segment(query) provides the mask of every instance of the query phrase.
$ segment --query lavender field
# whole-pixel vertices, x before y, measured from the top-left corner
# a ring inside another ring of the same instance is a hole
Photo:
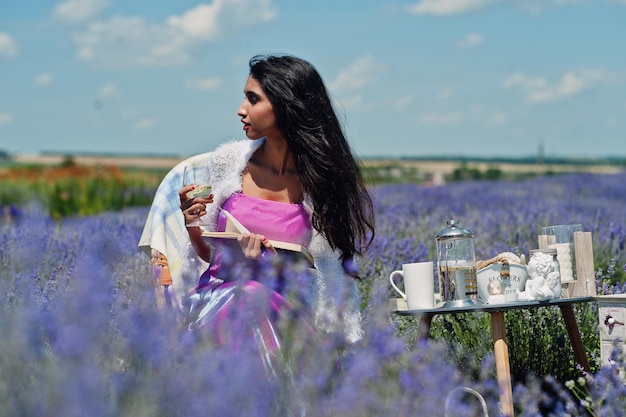
[[[236,350],[218,347],[188,335],[177,310],[158,310],[154,301],[149,260],[137,247],[147,207],[54,221],[37,205],[19,207],[3,218],[0,234],[0,416],[32,416],[398,416],[483,415],[478,401],[458,390],[468,386],[484,397],[490,416],[498,416],[498,393],[488,320],[480,315],[433,321],[433,341],[415,346],[416,323],[390,314],[387,300],[393,296],[386,278],[403,263],[436,259],[434,236],[452,217],[474,231],[478,259],[486,259],[506,250],[525,255],[536,246],[539,227],[553,224],[578,223],[593,234],[597,289],[599,294],[624,293],[626,225],[626,174],[610,175],[577,174],[542,177],[516,182],[462,182],[433,188],[414,185],[381,185],[372,188],[377,216],[377,234],[370,252],[359,260],[365,335],[356,345],[346,345],[341,337],[328,337],[322,342],[310,344],[294,321],[284,323],[284,347],[269,366],[245,344]],[[515,415],[622,416],[626,407],[626,387],[615,371],[625,366],[616,355],[616,367],[599,367],[597,313],[592,306],[575,310],[586,348],[594,361],[593,374],[583,377],[572,362],[556,312],[506,317],[514,380]],[[283,273],[293,278],[289,292],[296,294],[304,288],[299,265],[284,265]],[[263,265],[272,280],[271,265]]]

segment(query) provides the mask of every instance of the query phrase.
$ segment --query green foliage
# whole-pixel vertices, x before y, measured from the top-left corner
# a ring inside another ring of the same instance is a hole
[[[418,168],[414,166],[404,165],[397,163],[390,163],[382,165],[363,166],[362,169],[363,176],[366,182],[371,185],[401,183],[422,183],[426,178],[425,173],[420,172]]]
[[[76,164],[73,156],[71,155],[66,155],[60,165],[62,167],[72,167],[76,166]]]
[[[475,377],[477,376],[480,369],[480,362],[479,358],[485,358],[493,349],[493,344],[491,334],[491,326],[490,315],[482,313],[476,314],[466,313],[468,314],[448,315],[435,316],[431,325],[431,334],[434,340],[443,341],[449,347],[448,354],[453,361],[462,369],[467,373]]]
[[[580,373],[575,364],[573,351],[561,312],[557,307],[529,310],[518,310],[506,312],[507,338],[511,360],[511,369],[514,379],[522,383],[530,372],[536,375],[546,375],[550,374],[561,382],[578,377]],[[574,305],[575,316],[584,346],[588,347],[587,351],[588,355],[594,356],[598,354],[599,342],[597,305],[592,303]],[[593,373],[599,369],[596,361],[590,359],[590,364]]]
[[[573,351],[563,318],[558,307],[549,307],[529,310],[511,310],[505,313],[506,334],[512,378],[515,382],[524,383],[530,375],[540,376],[551,375],[557,380],[563,382],[581,375],[575,364]],[[466,374],[477,379],[483,371],[481,360],[491,355],[493,351],[492,327],[490,313],[462,313],[451,315],[437,315],[432,318],[430,333],[431,339],[443,343],[447,348],[446,352],[447,358]],[[574,306],[575,315],[583,343],[591,357],[590,362],[592,372],[598,371],[598,363],[594,360],[599,354],[599,343],[597,306],[594,302]],[[419,317],[409,316],[397,320],[399,334],[404,336],[413,345],[418,338]]]
[[[2,186],[0,193],[0,206],[23,206],[36,202],[41,204],[52,218],[58,220],[65,217],[92,215],[107,211],[118,211],[128,207],[146,206],[151,203],[156,190],[166,171],[122,170],[116,167],[88,167],[76,165],[72,158],[66,158],[61,166],[52,168],[39,166],[11,168],[0,174],[0,182]]]
[[[459,167],[455,169],[449,179],[453,181],[478,180],[497,180],[502,179],[503,173],[501,169],[497,167],[491,167],[487,168],[484,172],[479,169],[475,167],[470,167],[464,163]]]

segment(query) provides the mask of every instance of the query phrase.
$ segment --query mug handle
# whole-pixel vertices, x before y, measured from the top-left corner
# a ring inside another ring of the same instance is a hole
[[[401,270],[395,270],[390,274],[389,279],[392,286],[401,296],[406,302],[407,299],[406,294],[400,290],[394,281],[394,277],[397,275],[401,275],[403,279],[403,271]]]

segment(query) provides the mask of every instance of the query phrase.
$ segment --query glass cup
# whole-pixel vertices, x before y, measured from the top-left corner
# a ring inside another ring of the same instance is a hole
[[[562,283],[577,281],[574,238],[576,232],[582,232],[582,224],[566,224],[564,225],[557,225],[542,227],[541,234],[546,235],[547,239],[548,247],[557,249],[557,257],[560,267]]]
[[[187,165],[184,167],[183,178],[183,186],[193,185],[195,188],[187,193],[186,195],[188,199],[198,198],[206,198],[212,193],[212,186],[208,184],[209,180],[208,171],[206,166],[194,165]],[[195,227],[201,225],[201,218],[187,224],[187,227]]]

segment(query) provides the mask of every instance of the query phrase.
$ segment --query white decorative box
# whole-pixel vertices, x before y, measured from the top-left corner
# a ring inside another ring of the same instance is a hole
[[[597,296],[600,333],[601,351],[601,355],[602,365],[607,365],[616,343],[625,355],[626,353],[626,346],[624,343],[626,340],[626,294]]]
[[[505,302],[512,302],[517,301],[517,290],[524,291],[526,282],[528,278],[528,274],[526,265],[510,263],[502,263],[498,262],[492,264],[477,271],[478,296],[481,301],[488,303],[490,295],[493,295],[493,288],[495,283],[498,283],[499,291],[503,291]]]

